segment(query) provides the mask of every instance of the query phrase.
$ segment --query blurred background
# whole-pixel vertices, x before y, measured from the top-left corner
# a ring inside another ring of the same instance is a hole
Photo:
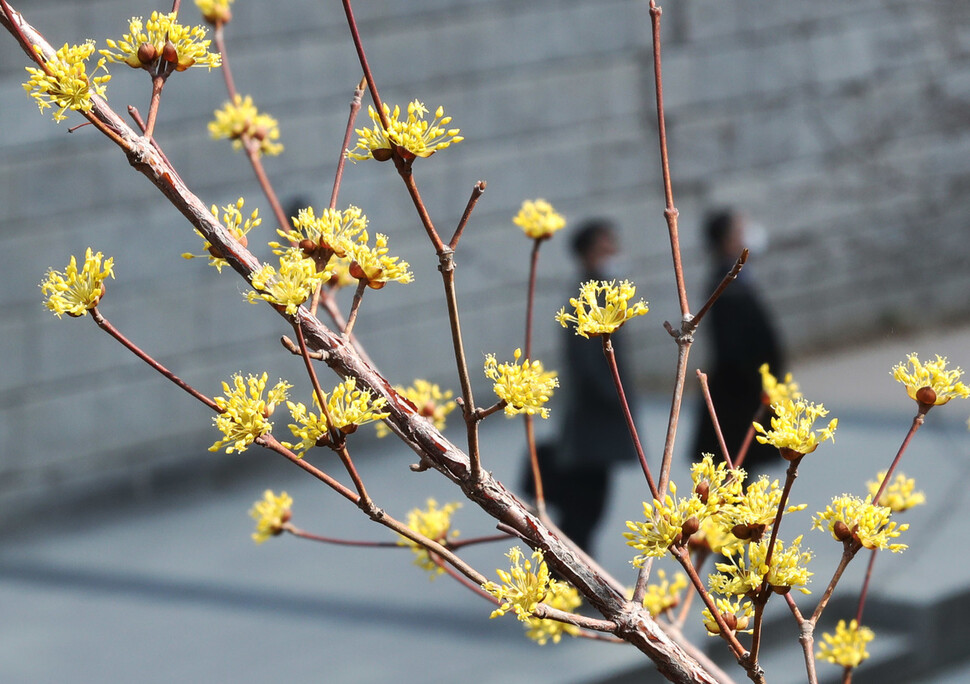
[[[55,124],[23,92],[25,57],[10,35],[0,37],[0,267],[7,276],[0,318],[0,508],[7,530],[4,600],[22,602],[24,616],[48,615],[6,646],[7,681],[88,681],[100,668],[124,665],[73,639],[116,587],[125,587],[117,617],[104,617],[104,634],[157,644],[157,632],[140,637],[117,622],[132,614],[122,601],[215,606],[263,614],[318,618],[334,611],[302,599],[303,579],[319,579],[314,548],[284,562],[274,552],[252,551],[244,509],[267,486],[290,483],[293,473],[253,450],[229,457],[205,451],[215,438],[207,412],[103,335],[89,320],[56,319],[42,307],[38,282],[89,246],[116,259],[102,310],[124,333],[208,395],[236,370],[297,380],[301,367],[278,346],[282,321],[264,306],[248,305],[240,278],[179,257],[202,247],[190,225],[96,131]],[[707,297],[708,266],[701,222],[711,208],[733,206],[746,213],[759,243],[749,265],[810,399],[841,405],[860,419],[859,449],[892,426],[891,450],[913,415],[887,374],[912,349],[968,364],[970,296],[970,5],[945,0],[767,3],[744,0],[682,0],[663,4],[664,78],[671,165],[690,300],[695,311]],[[466,348],[473,370],[487,352],[507,359],[521,343],[530,243],[510,221],[524,199],[544,197],[574,225],[589,216],[609,215],[621,231],[620,275],[634,279],[652,312],[638,323],[635,359],[652,453],[659,456],[676,351],[661,323],[679,319],[663,210],[647,3],[625,0],[411,0],[399,3],[365,0],[354,6],[369,59],[385,103],[442,105],[466,140],[413,167],[438,232],[450,236],[476,180],[489,183],[459,246],[457,278]],[[226,32],[237,89],[279,120],[285,153],[263,160],[283,203],[297,196],[326,207],[353,89],[361,74],[339,2],[238,0]],[[357,204],[415,272],[415,283],[368,293],[355,331],[376,363],[394,384],[424,377],[457,390],[436,259],[394,168],[372,162],[348,165],[338,205]],[[243,155],[207,135],[206,124],[227,98],[220,73],[195,68],[168,80],[155,136],[186,182],[205,204],[226,205],[241,196],[265,218],[251,249],[275,237],[271,213]],[[56,46],[125,34],[129,18],[169,8],[140,0],[23,0],[13,5]],[[575,290],[566,239],[554,238],[541,251],[534,355],[555,369],[561,340],[553,315]],[[244,682],[262,672],[252,663],[228,676],[241,641],[227,636],[225,658],[178,649],[152,651],[165,666],[146,674],[144,657],[110,681],[173,681],[172,662],[211,662],[188,679]],[[497,647],[536,656],[531,644],[503,638],[519,626],[480,622],[480,605],[446,623],[451,645],[463,630],[494,641],[467,656],[492,663]],[[368,459],[393,458],[398,470],[383,476],[399,516],[426,496],[395,493],[411,456],[367,430],[357,448]],[[108,102],[121,114],[129,103],[148,111],[148,76],[114,64]],[[490,431],[496,473],[515,479],[522,447],[519,425],[497,423]],[[369,586],[337,593],[350,616],[355,591],[392,627],[413,624],[376,598],[384,592]],[[967,454],[965,406],[949,413],[939,449]],[[616,670],[640,661],[638,655],[602,656],[602,645],[584,644],[581,661]],[[29,669],[53,658],[40,645],[59,631],[65,632],[65,671]],[[406,589],[445,606],[455,602],[409,567]],[[292,674],[293,681],[317,681],[349,646]],[[77,602],[35,603],[27,587],[47,598],[50,586],[74,586]],[[350,629],[373,633],[373,623],[356,619],[317,636],[323,644]],[[240,574],[240,592],[205,582],[226,569]],[[155,613],[165,634],[177,633],[185,612]],[[610,509],[616,520],[637,515],[636,486],[624,510]],[[226,624],[203,617],[194,644]],[[691,360],[702,369],[709,353],[703,333]],[[203,23],[193,3],[185,1],[182,23]],[[313,513],[351,516],[331,499]],[[362,681],[358,654],[343,676]],[[385,642],[413,652],[397,630]],[[621,545],[614,557],[619,573],[629,559]],[[595,674],[571,664],[572,682]],[[490,386],[478,373],[476,390],[486,396]]]

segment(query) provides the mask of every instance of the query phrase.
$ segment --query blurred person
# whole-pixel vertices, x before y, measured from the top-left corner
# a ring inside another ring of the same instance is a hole
[[[748,261],[734,282],[730,283],[710,311],[703,326],[712,336],[713,347],[708,378],[710,393],[727,449],[732,459],[736,459],[762,401],[762,381],[759,369],[766,362],[774,376],[782,378],[784,367],[783,349],[771,317],[758,291]],[[746,235],[747,222],[743,214],[734,209],[726,208],[709,213],[705,220],[704,238],[712,260],[707,292],[712,292],[731,269],[745,247],[754,253],[763,249],[764,235]],[[707,406],[702,397],[698,406],[699,418],[690,457],[693,462],[703,453],[712,453],[719,457],[722,453]],[[776,449],[752,439],[742,466],[750,473],[755,473],[781,461]]]
[[[559,512],[559,527],[579,546],[589,552],[595,530],[603,515],[610,491],[610,471],[615,464],[636,459],[636,454],[600,339],[580,337],[572,328],[564,330],[561,390],[565,405],[561,412],[562,422],[557,441],[538,446],[546,498]],[[616,279],[615,258],[620,249],[613,222],[607,219],[597,218],[585,222],[574,232],[570,246],[579,268],[580,282]],[[636,415],[636,397],[625,332],[621,330],[611,335],[621,379],[632,414]],[[578,284],[571,289],[570,297],[578,296]]]

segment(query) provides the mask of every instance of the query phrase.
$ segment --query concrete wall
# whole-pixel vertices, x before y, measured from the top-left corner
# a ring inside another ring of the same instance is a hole
[[[671,158],[691,300],[699,307],[707,275],[697,229],[707,207],[724,204],[740,205],[770,230],[769,250],[751,261],[794,354],[863,340],[894,326],[935,326],[970,315],[970,229],[970,5],[942,0],[768,3],[745,0],[683,0],[664,3],[664,62]],[[215,437],[204,408],[161,379],[85,320],[56,320],[42,309],[37,282],[89,245],[115,257],[118,280],[111,282],[103,312],[145,348],[203,391],[216,394],[219,382],[237,369],[299,379],[301,367],[274,342],[285,328],[269,309],[244,303],[242,280],[178,257],[200,246],[189,225],[97,133],[41,117],[21,89],[25,59],[10,36],[0,36],[0,259],[6,294],[0,303],[0,502],[63,491],[93,477],[143,475],[158,464],[233,458],[204,451]],[[626,0],[410,0],[357,3],[358,21],[385,102],[443,104],[467,141],[416,165],[416,177],[441,233],[450,234],[477,179],[489,182],[458,252],[458,278],[468,353],[475,368],[486,351],[507,357],[521,342],[529,243],[509,221],[523,198],[546,197],[573,222],[592,214],[614,215],[622,225],[626,267],[653,311],[638,323],[643,380],[669,385],[675,351],[660,323],[678,316],[663,216],[646,3]],[[339,3],[302,0],[268,3],[238,0],[227,36],[238,88],[280,120],[285,154],[267,161],[267,169],[283,198],[302,194],[321,207],[327,201],[351,92],[360,75]],[[417,282],[368,294],[357,330],[373,357],[396,383],[424,375],[456,388],[436,261],[393,167],[370,162],[348,167],[340,204],[356,203],[414,269]],[[187,182],[206,203],[227,204],[242,195],[266,217],[263,234],[272,238],[270,212],[242,156],[206,135],[206,122],[226,98],[220,75],[196,68],[169,80],[155,135]],[[55,44],[121,36],[129,18],[158,8],[145,0],[23,1],[16,7]],[[557,332],[551,317],[573,289],[563,238],[544,246],[537,304],[536,355],[555,367]],[[108,100],[121,113],[129,102],[146,112],[150,84],[145,74],[115,65]],[[197,21],[193,3],[185,2],[183,21]]]

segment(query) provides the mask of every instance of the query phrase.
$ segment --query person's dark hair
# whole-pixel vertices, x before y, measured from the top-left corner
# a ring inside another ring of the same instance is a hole
[[[704,234],[708,248],[712,251],[719,251],[724,244],[735,222],[736,217],[736,213],[733,209],[727,208],[722,208],[708,213],[705,218],[704,229]]]
[[[593,218],[585,221],[577,228],[572,237],[570,245],[573,254],[577,257],[582,257],[587,254],[593,245],[599,237],[604,234],[613,234],[615,231],[615,225],[612,220],[605,218]]]

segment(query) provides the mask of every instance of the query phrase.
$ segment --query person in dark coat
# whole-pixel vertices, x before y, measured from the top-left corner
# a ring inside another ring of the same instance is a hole
[[[762,401],[762,382],[759,368],[767,362],[773,375],[782,378],[784,367],[783,350],[769,313],[760,296],[750,272],[750,265],[746,265],[737,278],[721,295],[702,324],[713,336],[713,353],[708,374],[710,392],[726,446],[732,458],[736,458]],[[705,238],[712,257],[712,267],[707,292],[712,292],[730,270],[745,246],[745,218],[735,210],[725,209],[708,214],[705,225]],[[721,452],[707,406],[700,399],[698,427],[689,457],[697,461],[703,453],[712,453],[720,458]],[[750,473],[763,471],[780,460],[776,449],[752,440],[742,466]]]
[[[561,413],[563,422],[554,456],[553,481],[548,499],[560,512],[560,528],[583,549],[589,550],[594,531],[604,512],[610,491],[610,471],[615,464],[636,460],[636,453],[622,410],[600,338],[583,338],[570,328],[563,331],[563,363],[560,377],[565,406]],[[610,261],[618,252],[618,242],[612,222],[606,219],[593,219],[581,225],[572,238],[571,249],[580,266],[580,282],[616,279]],[[621,379],[632,413],[636,415],[635,389],[627,344],[633,342],[622,330],[611,335]],[[569,296],[575,298],[578,294],[578,282]]]

